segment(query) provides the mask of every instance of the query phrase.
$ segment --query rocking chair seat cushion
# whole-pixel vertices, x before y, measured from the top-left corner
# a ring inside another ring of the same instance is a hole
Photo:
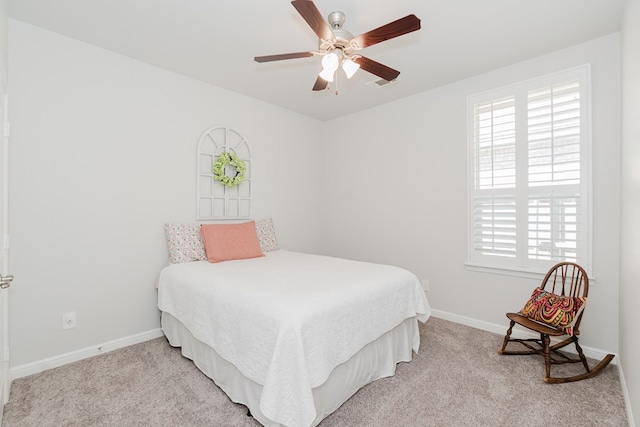
[[[585,306],[586,301],[586,297],[572,297],[562,296],[548,292],[540,288],[536,288],[523,308],[519,313],[524,316],[537,322],[543,323],[563,331],[569,335],[573,335],[573,329],[577,320]]]

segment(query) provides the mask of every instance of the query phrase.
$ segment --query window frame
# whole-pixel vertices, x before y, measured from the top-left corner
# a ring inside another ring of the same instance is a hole
[[[584,241],[579,243],[579,250],[582,256],[578,262],[591,276],[592,272],[592,174],[593,176],[591,129],[592,125],[591,108],[591,76],[590,63],[580,66],[534,78],[468,96],[467,102],[467,260],[465,264],[469,270],[525,277],[538,277],[545,274],[558,260],[531,260],[528,255],[529,225],[529,196],[537,192],[535,187],[530,187],[528,180],[529,157],[528,152],[529,137],[528,126],[528,92],[547,85],[563,83],[572,80],[578,80],[580,84],[580,213],[582,217],[579,223],[584,229],[579,232]],[[475,107],[480,103],[499,100],[512,95],[515,100],[515,154],[516,184],[513,189],[499,190],[491,189],[495,193],[505,193],[516,198],[516,232],[517,240],[515,257],[502,257],[495,255],[481,255],[475,249],[475,235],[474,208],[478,193],[475,187],[475,148]]]

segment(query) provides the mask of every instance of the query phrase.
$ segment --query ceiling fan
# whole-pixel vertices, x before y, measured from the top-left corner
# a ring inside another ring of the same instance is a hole
[[[294,0],[290,2],[319,38],[319,46],[317,51],[313,51],[253,57],[255,61],[259,63],[308,57],[317,56],[322,56],[322,70],[319,74],[313,87],[314,92],[329,88],[329,82],[333,82],[336,71],[340,65],[349,79],[359,68],[389,81],[396,79],[401,72],[361,55],[359,51],[369,46],[415,31],[421,28],[420,19],[412,14],[367,32],[355,37],[349,32],[342,29],[345,18],[345,13],[339,11],[333,12],[328,16],[328,21],[325,21],[312,0]]]

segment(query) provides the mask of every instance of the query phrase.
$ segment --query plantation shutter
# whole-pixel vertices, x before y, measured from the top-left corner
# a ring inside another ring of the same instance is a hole
[[[528,158],[528,184],[529,188],[528,219],[528,259],[581,261],[578,251],[578,240],[581,211],[580,185],[581,181],[581,126],[580,84],[577,79],[557,84],[551,84],[529,90],[527,98]]]
[[[469,263],[484,266],[530,271],[546,271],[553,263],[566,260],[581,263],[588,271],[590,266],[588,189],[588,128],[587,99],[588,66],[469,98],[470,125],[469,152]]]
[[[474,198],[474,222],[475,226],[474,235],[474,250],[484,255],[491,255],[509,257],[516,257],[516,208],[515,197],[511,196],[490,195],[484,196],[480,195]]]
[[[482,254],[509,257],[516,257],[516,207],[514,193],[516,182],[516,166],[515,162],[516,134],[515,97],[511,95],[499,99],[477,104],[474,108],[474,143],[473,147],[474,167],[474,177],[473,220],[474,227],[473,238],[474,251]]]

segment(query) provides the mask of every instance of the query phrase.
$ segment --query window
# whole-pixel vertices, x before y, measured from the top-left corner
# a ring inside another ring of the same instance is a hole
[[[572,70],[469,97],[469,245],[468,264],[477,266],[538,273],[545,272],[555,263],[566,260],[580,263],[589,273],[591,265],[590,236],[590,219],[589,106],[589,66],[583,66]]]

